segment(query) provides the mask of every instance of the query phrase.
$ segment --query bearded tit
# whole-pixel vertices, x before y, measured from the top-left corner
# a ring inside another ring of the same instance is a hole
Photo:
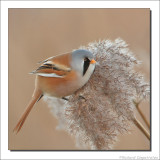
[[[36,75],[35,84],[35,89],[32,98],[27,107],[27,108],[21,117],[16,126],[13,130],[18,133],[22,127],[28,115],[36,102],[37,102],[45,95],[51,96],[59,98],[64,98],[72,94],[86,84],[93,72],[95,68],[96,61],[93,59],[93,55],[90,51],[82,49],[78,49],[70,53],[62,54],[57,56],[51,57],[46,60],[39,62],[43,64],[36,70],[30,73]]]

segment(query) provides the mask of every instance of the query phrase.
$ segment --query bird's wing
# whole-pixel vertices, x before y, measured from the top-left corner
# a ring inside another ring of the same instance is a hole
[[[50,57],[44,60],[38,62],[38,64],[44,63],[48,61],[52,61],[56,59],[59,59],[59,57],[62,57],[63,60],[63,56],[65,58],[70,56],[70,53],[69,52],[67,53],[55,56]]]
[[[67,61],[70,61],[69,55],[67,54],[62,55],[53,57],[52,57],[46,60],[44,60],[44,62],[39,68],[32,72],[31,73],[31,74],[35,74],[40,76],[49,77],[54,77],[61,78],[67,75],[71,70],[70,63]]]

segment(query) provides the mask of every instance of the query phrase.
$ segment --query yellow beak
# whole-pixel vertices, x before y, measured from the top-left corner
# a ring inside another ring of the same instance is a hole
[[[92,64],[96,63],[96,62],[93,58],[90,62],[90,64]]]

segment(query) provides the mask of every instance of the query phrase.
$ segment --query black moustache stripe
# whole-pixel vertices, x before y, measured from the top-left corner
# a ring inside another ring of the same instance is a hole
[[[83,70],[83,77],[85,75],[86,71],[87,71],[90,64],[90,60],[88,58],[84,61]]]

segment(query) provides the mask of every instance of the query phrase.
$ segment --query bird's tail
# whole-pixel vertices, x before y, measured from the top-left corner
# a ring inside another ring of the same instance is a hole
[[[43,95],[41,91],[37,89],[35,89],[34,93],[31,100],[27,106],[27,107],[25,111],[22,115],[20,119],[15,127],[13,131],[17,133],[19,132],[23,125],[26,119],[29,114],[35,103],[39,101]]]

